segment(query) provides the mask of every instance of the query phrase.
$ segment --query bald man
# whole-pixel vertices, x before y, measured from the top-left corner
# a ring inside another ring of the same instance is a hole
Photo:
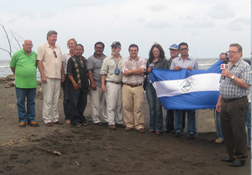
[[[36,70],[37,66],[36,61],[37,54],[33,51],[31,50],[33,46],[32,41],[30,40],[25,40],[23,44],[23,49],[20,50],[15,53],[11,59],[10,63],[10,67],[12,71],[15,75],[15,82],[17,101],[19,124],[20,127],[25,127],[26,123],[27,118],[28,119],[28,123],[32,126],[38,126],[38,125],[35,121],[35,100],[37,83],[36,76]],[[25,105],[25,100],[27,97],[27,111]]]

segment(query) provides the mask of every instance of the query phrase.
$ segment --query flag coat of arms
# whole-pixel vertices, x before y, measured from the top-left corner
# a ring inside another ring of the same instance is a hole
[[[224,61],[218,60],[213,66],[206,70],[189,70],[183,69],[179,71],[153,68],[151,73],[149,75],[150,78],[156,91],[157,95],[163,106],[166,110],[171,109],[190,110],[203,109],[210,108],[215,109],[219,95],[219,88],[222,69],[221,71],[220,67],[223,62]]]

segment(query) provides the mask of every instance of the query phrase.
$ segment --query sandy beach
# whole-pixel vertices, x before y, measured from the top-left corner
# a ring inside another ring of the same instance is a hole
[[[131,174],[193,175],[213,175],[240,174],[245,175],[250,174],[251,155],[248,150],[248,158],[245,166],[237,168],[229,167],[228,163],[220,161],[220,158],[227,155],[224,144],[215,144],[212,140],[217,138],[214,120],[214,110],[208,109],[197,111],[196,122],[198,133],[196,139],[189,140],[186,133],[180,138],[175,138],[173,134],[165,133],[159,136],[151,133],[139,133],[135,131],[126,132],[122,127],[115,130],[109,130],[107,125],[92,125],[90,115],[89,98],[87,107],[84,114],[89,122],[89,125],[78,128],[65,124],[62,126],[55,125],[52,127],[48,127],[43,124],[42,115],[42,100],[38,94],[36,100],[36,120],[40,126],[35,128],[27,125],[24,129],[19,127],[16,103],[15,87],[5,88],[6,81],[0,81],[0,128],[1,132],[0,147],[0,174],[41,175],[62,174],[60,175],[97,174],[103,175],[110,174],[116,175]],[[146,131],[148,131],[149,119],[149,111],[147,101],[145,97],[144,107],[144,111]],[[54,155],[34,147],[38,146],[60,152],[62,155]],[[63,103],[62,98],[59,101],[59,107],[60,121],[64,121]],[[165,110],[163,115],[165,121]],[[37,90],[42,87],[39,86]]]

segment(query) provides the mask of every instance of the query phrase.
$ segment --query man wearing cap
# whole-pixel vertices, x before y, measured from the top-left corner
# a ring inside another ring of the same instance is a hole
[[[116,128],[115,124],[120,127],[125,127],[125,124],[123,123],[122,106],[122,72],[121,74],[122,66],[122,59],[123,59],[119,52],[121,51],[121,46],[120,42],[116,41],[111,44],[112,50],[112,54],[104,59],[100,73],[101,75],[101,88],[103,92],[106,92],[107,112],[107,118],[108,125],[110,129],[116,129]]]
[[[129,51],[130,57],[124,58],[122,62],[122,73],[123,71],[122,80],[123,84],[122,91],[122,98],[124,115],[124,121],[126,125],[125,131],[129,131],[131,130],[135,127],[136,130],[142,133],[144,133],[145,132],[144,127],[143,104],[144,100],[144,91],[143,87],[144,77],[144,72],[146,69],[146,59],[143,58],[138,56],[138,46],[135,44],[131,44],[129,47]]]
[[[62,53],[60,47],[56,44],[57,38],[57,32],[53,30],[49,30],[47,34],[47,42],[39,46],[37,52],[37,62],[39,70],[41,74],[42,85],[43,97],[43,119],[46,126],[53,127],[52,123],[62,125],[63,123],[59,121],[58,105],[58,101],[60,93],[60,86],[62,81],[63,83],[65,79],[64,75],[65,76],[63,64],[63,58]]]
[[[107,123],[107,118],[106,99],[106,93],[101,90],[101,76],[100,72],[103,62],[106,57],[103,53],[104,47],[105,47],[104,43],[100,42],[96,42],[94,46],[95,51],[93,55],[88,58],[87,63],[88,74],[91,85],[90,94],[91,113],[91,117],[94,124]]]
[[[250,92],[251,78],[250,71],[251,73],[251,68],[248,63],[241,59],[242,55],[242,48],[239,44],[235,43],[230,45],[228,53],[229,53],[229,69],[222,70],[222,77],[220,84],[220,95],[216,106],[216,110],[221,113],[221,123],[224,142],[229,157],[222,157],[221,160],[223,161],[230,162],[229,165],[234,167],[238,167],[244,165],[247,157],[247,141],[245,125],[248,109],[248,100],[247,96]]]
[[[183,42],[179,44],[179,51],[181,55],[181,56],[174,59],[173,60],[171,64],[170,70],[176,70],[178,71],[182,69],[182,68],[186,68],[188,70],[194,70],[198,69],[198,64],[196,59],[192,57],[190,57],[188,53],[189,51],[188,44],[184,42]],[[190,139],[194,139],[197,131],[195,125],[195,110],[186,110],[187,114],[188,124],[187,131]],[[182,110],[175,110],[175,137],[181,137],[183,132],[182,119]]]

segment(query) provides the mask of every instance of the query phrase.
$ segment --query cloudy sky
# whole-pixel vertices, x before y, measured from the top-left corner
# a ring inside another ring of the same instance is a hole
[[[120,41],[122,45],[121,55],[128,56],[128,46],[133,43],[138,44],[140,49],[139,55],[147,58],[149,50],[155,42],[161,44],[166,52],[166,56],[169,57],[169,46],[174,43],[187,42],[189,45],[189,55],[198,58],[216,58],[220,53],[228,50],[230,43],[240,43],[243,47],[243,57],[250,57],[251,49],[251,1],[247,0],[213,0],[209,1],[203,0],[119,0],[50,0],[38,0],[34,1],[30,0],[17,0],[5,1],[1,0],[0,13],[0,18],[2,23],[8,32],[12,31],[20,36],[24,39],[28,38],[33,40],[34,45],[33,50],[36,51],[38,46],[46,41],[46,33],[51,29],[58,31],[58,39],[57,43],[61,48],[63,53],[67,51],[66,41],[70,38],[75,37],[77,42],[83,44],[85,49],[84,56],[88,57],[93,53],[94,43],[100,41],[105,42],[105,54],[110,55],[110,46],[113,41]],[[8,49],[8,45],[4,31],[0,27],[0,47]],[[9,55],[0,49],[0,60],[9,59]],[[12,36],[11,41],[14,51],[18,50],[17,44]]]

